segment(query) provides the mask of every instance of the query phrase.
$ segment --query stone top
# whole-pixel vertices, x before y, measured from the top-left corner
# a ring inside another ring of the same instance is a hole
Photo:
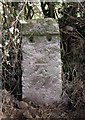
[[[27,35],[44,35],[48,34],[57,35],[59,34],[59,28],[58,24],[56,20],[52,18],[45,18],[45,19],[31,20],[26,21],[28,22],[22,23],[21,28],[21,34],[26,36]]]

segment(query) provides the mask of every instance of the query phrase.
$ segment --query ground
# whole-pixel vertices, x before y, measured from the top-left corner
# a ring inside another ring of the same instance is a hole
[[[73,107],[67,97],[65,96],[66,99],[61,99],[60,103],[55,102],[54,104],[50,106],[36,105],[30,101],[26,98],[25,98],[21,101],[15,100],[13,96],[11,96],[5,89],[3,92],[3,98],[4,98],[2,110],[4,114],[5,120],[29,120],[29,118],[33,120],[37,119],[40,118],[38,119],[50,120],[54,118],[57,120],[58,119],[63,120],[61,119],[69,120],[73,120],[75,119],[82,120],[80,119],[84,120],[85,118],[85,108],[81,107],[82,108],[78,107],[77,108],[77,109]],[[64,96],[62,97],[64,98]],[[2,120],[4,120],[3,118]]]

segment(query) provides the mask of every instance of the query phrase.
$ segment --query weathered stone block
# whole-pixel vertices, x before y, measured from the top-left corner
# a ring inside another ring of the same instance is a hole
[[[60,45],[60,41],[59,30],[57,22],[53,19],[45,19],[41,20],[31,20],[26,23],[28,24],[22,24],[22,30],[21,28],[22,34],[22,45],[23,57],[22,66],[23,72],[22,77],[23,93],[23,97],[28,97],[28,99],[36,103],[41,104],[50,104],[54,102],[59,100],[62,92],[62,82],[61,75],[62,69],[61,56]]]

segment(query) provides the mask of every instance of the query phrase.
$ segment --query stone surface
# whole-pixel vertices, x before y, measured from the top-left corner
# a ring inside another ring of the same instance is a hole
[[[54,19],[43,19],[45,20],[41,20],[37,21],[36,20],[32,21],[29,21],[28,24],[23,24],[22,27],[22,36],[23,34],[22,41],[22,46],[23,56],[22,67],[23,71],[22,78],[22,83],[23,87],[22,89],[23,93],[23,97],[28,97],[28,99],[36,103],[37,104],[50,104],[54,102],[59,100],[62,92],[62,82],[61,75],[62,67],[61,58],[60,47],[60,43],[59,30],[58,25]],[[39,34],[37,33],[40,32]],[[41,33],[43,34],[40,34]]]

